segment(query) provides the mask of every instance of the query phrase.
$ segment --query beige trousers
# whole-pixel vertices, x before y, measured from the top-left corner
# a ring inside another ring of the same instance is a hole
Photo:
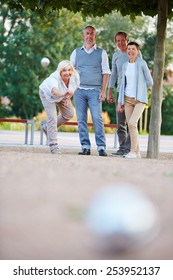
[[[49,145],[56,144],[57,144],[57,127],[61,126],[63,123],[69,120],[73,117],[74,113],[73,107],[70,99],[69,104],[67,107],[64,103],[64,100],[63,100],[58,103],[50,103],[45,97],[44,93],[41,91],[39,91],[40,98],[46,112],[47,118],[46,127],[47,125],[48,143]],[[57,117],[57,107],[59,108],[60,113]]]
[[[138,135],[138,122],[143,112],[146,105],[145,103],[142,103],[137,100],[136,100],[133,98],[132,98],[125,96],[125,112],[126,118],[128,125],[131,143],[131,148],[130,152],[134,154],[140,154],[139,142]]]

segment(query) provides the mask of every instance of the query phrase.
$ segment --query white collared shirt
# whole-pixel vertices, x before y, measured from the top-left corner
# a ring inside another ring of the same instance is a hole
[[[58,74],[57,70],[55,71],[41,83],[39,87],[40,89],[44,94],[46,98],[50,103],[59,102],[63,99],[64,99],[64,95],[68,92],[74,92],[78,87],[80,82],[79,75],[76,70],[70,78],[68,89],[67,87],[62,79]],[[52,89],[55,87],[59,91],[60,95],[61,96],[57,96],[52,94]]]
[[[102,55],[102,61],[101,65],[102,69],[102,74],[111,74],[111,72],[109,66],[108,56],[105,50],[103,48]],[[70,57],[70,60],[73,65],[74,66],[75,66],[76,60],[76,48],[72,53]],[[80,48],[83,49],[88,53],[88,54],[93,52],[97,47],[96,44],[88,50],[86,49],[84,45]]]

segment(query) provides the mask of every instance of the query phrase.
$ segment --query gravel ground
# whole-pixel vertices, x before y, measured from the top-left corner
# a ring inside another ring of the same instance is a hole
[[[48,149],[16,147],[5,147],[0,147],[0,249],[0,259],[8,260],[47,259],[79,260],[92,259],[173,259],[173,225],[172,221],[173,205],[172,201],[173,193],[173,153],[161,153],[158,160],[146,158],[146,153],[142,151],[142,159],[134,160],[130,160],[119,157],[112,157],[109,150],[109,156],[104,158],[99,157],[94,150],[91,156],[81,156],[77,155],[78,150],[74,149],[64,149],[60,155],[51,155]],[[140,248],[133,248],[127,251],[116,253],[103,252],[95,249],[90,244],[92,237],[86,226],[84,214],[91,200],[96,192],[111,185],[118,186],[122,183],[128,185],[129,183],[135,186],[145,194],[159,210],[159,214],[161,222],[161,228],[159,233],[153,241]]]

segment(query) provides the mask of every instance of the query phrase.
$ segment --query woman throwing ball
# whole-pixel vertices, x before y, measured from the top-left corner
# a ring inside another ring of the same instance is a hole
[[[64,60],[59,63],[56,71],[54,72],[40,84],[39,89],[39,94],[47,116],[47,122],[42,127],[43,131],[44,131],[48,138],[48,143],[52,154],[56,154],[60,152],[57,141],[57,127],[61,126],[64,123],[72,118],[74,113],[73,107],[70,99],[73,95],[77,88],[79,84],[79,75],[69,60]],[[56,105],[59,109],[60,113],[57,117],[57,110]]]

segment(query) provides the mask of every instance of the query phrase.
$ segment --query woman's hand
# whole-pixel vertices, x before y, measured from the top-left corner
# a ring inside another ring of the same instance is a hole
[[[64,96],[66,98],[70,99],[73,95],[74,94],[70,92],[66,92]]]
[[[64,94],[64,102],[65,106],[68,106],[69,105],[69,101],[70,99],[73,95],[73,93],[67,92]]]
[[[70,99],[69,98],[65,98],[67,99],[64,99],[64,105],[68,107]]]

